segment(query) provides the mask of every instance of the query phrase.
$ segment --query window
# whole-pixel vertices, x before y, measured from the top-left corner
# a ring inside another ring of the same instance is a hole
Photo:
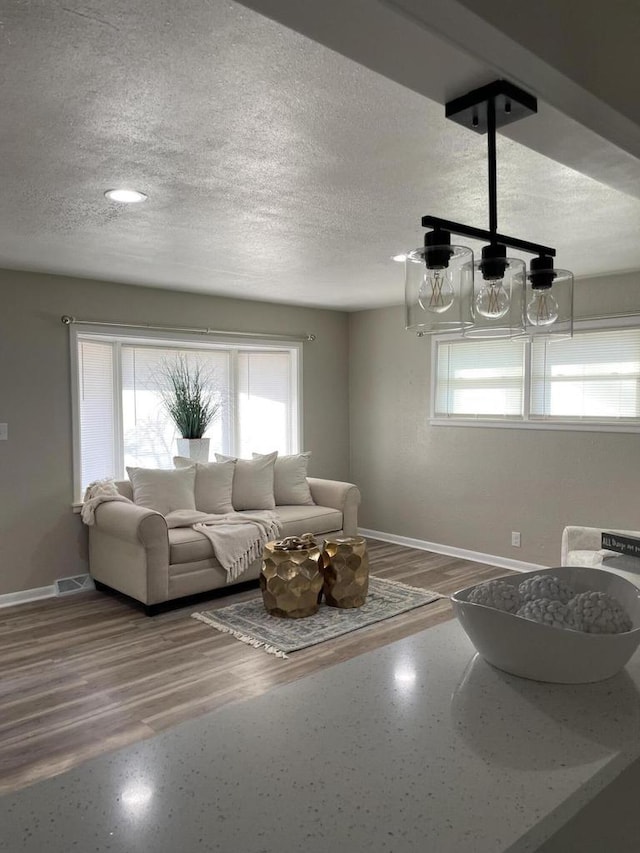
[[[509,340],[501,341],[456,341],[439,342],[437,353],[437,374],[435,412],[437,416],[482,417],[521,417],[523,406],[524,345]]]
[[[74,478],[76,500],[80,499],[88,482],[105,477],[124,478],[126,466],[171,468],[176,450],[177,431],[162,405],[159,378],[162,365],[179,357],[201,368],[221,408],[205,435],[210,439],[210,451],[247,457],[253,452],[278,451],[285,454],[298,452],[301,419],[299,384],[301,361],[300,344],[252,344],[215,341],[162,339],[103,334],[73,326],[72,331],[74,406]]]
[[[640,402],[637,385],[640,381],[640,329],[583,332],[570,339],[552,342],[535,341],[532,348],[531,371],[531,416],[538,418],[603,419],[619,421],[626,420],[637,421],[640,417]]]
[[[432,422],[437,423],[481,423],[491,425],[637,431],[640,427],[640,326],[622,329],[594,328],[577,331],[571,339],[535,338],[531,340],[470,340],[440,336],[433,339],[432,377],[433,385]]]

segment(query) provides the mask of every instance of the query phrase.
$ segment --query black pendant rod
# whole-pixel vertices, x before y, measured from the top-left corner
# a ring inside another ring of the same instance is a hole
[[[489,230],[484,230],[428,215],[422,217],[422,227],[434,228],[509,247],[531,254],[556,257],[556,249],[497,233],[497,168],[496,135],[497,129],[537,112],[537,101],[535,97],[505,80],[498,80],[446,103],[446,117],[479,134],[488,133],[488,168]]]
[[[487,230],[476,228],[459,223],[428,215],[424,215],[422,219],[422,228],[439,228],[451,233],[465,236],[482,241],[491,241],[531,254],[545,254],[555,258],[557,252],[554,248],[507,236]]]
[[[487,104],[487,129],[488,151],[488,186],[489,208],[489,230],[492,236],[492,242],[494,242],[494,238],[497,233],[497,162],[496,139],[496,115],[495,98],[489,97]]]

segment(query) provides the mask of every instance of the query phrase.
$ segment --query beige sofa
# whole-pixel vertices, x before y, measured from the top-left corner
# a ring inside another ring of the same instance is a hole
[[[228,586],[226,573],[215,558],[210,541],[202,534],[190,528],[169,529],[162,514],[131,503],[113,501],[100,504],[96,509],[94,525],[89,528],[89,547],[90,573],[98,588],[108,587],[144,603],[147,614],[152,615],[161,603]],[[283,526],[283,537],[310,532],[318,536],[333,534],[355,535],[357,531],[357,513],[361,494],[354,484],[315,478],[307,478],[315,505],[277,506],[275,510]],[[258,579],[262,561],[257,559],[235,583]],[[130,500],[134,496],[129,480],[116,482],[119,492]]]

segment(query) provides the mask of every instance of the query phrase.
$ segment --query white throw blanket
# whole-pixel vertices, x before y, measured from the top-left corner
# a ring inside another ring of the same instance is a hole
[[[95,524],[95,509],[102,503],[109,501],[120,501],[132,503],[129,499],[119,493],[114,481],[109,478],[91,482],[85,492],[83,504],[81,510],[81,517],[83,522],[87,525],[91,526]]]
[[[218,561],[227,573],[227,583],[232,583],[247,569],[253,561],[261,557],[265,543],[281,537],[282,525],[273,511],[260,511],[251,513],[214,515],[186,510],[180,510],[169,513],[166,517],[168,528],[191,527],[208,538]]]

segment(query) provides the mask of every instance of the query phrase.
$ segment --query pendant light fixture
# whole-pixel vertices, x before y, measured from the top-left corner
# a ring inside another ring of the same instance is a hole
[[[446,104],[446,117],[480,134],[488,134],[488,177],[489,229],[485,230],[427,215],[422,218],[422,226],[431,230],[426,233],[424,247],[407,252],[405,263],[405,290],[406,328],[422,334],[461,331],[465,337],[504,338],[554,334],[571,335],[573,319],[573,275],[567,271],[554,268],[555,249],[498,233],[496,134],[498,128],[537,112],[537,99],[507,81],[499,80],[471,92]],[[471,248],[451,244],[452,233],[487,242],[478,261],[474,261]],[[508,248],[534,255],[527,275],[524,261],[507,255]]]

